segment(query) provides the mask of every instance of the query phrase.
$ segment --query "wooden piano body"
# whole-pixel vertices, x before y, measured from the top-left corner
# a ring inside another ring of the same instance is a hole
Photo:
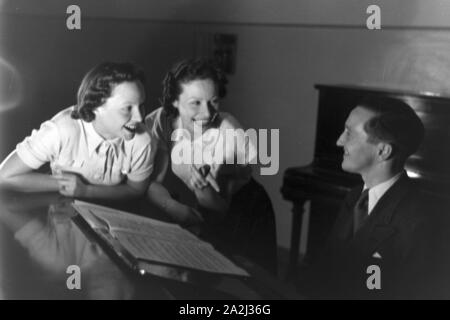
[[[331,85],[316,85],[315,87],[319,92],[319,99],[314,159],[310,165],[299,167],[288,168],[285,172],[281,191],[284,198],[293,203],[293,211],[290,256],[288,275],[295,271],[298,257],[301,225],[305,202],[310,201],[310,213],[307,258],[312,259],[319,250],[331,228],[342,201],[348,191],[362,181],[358,175],[346,173],[341,168],[343,149],[336,146],[336,141],[343,130],[345,121],[349,113],[365,95],[379,95],[393,97],[403,100],[415,110],[424,124],[426,131],[425,139],[417,152],[408,159],[406,168],[409,175],[420,179],[422,185],[425,190],[439,197],[450,197],[450,98],[435,95],[355,86]]]

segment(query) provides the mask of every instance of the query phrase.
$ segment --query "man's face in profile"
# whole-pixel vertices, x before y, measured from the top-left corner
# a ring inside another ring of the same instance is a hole
[[[341,164],[343,170],[349,172],[362,174],[371,170],[374,166],[377,153],[376,144],[372,143],[368,141],[369,137],[364,128],[365,123],[375,115],[373,112],[362,107],[358,106],[350,113],[346,121],[344,130],[337,141],[338,146],[343,147],[344,151],[342,165]]]

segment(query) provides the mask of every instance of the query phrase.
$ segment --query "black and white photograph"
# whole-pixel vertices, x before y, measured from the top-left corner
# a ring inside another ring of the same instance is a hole
[[[178,317],[204,318],[251,317],[265,319],[280,313],[282,306],[273,301],[336,300],[450,300],[450,77],[450,0],[0,0],[0,300],[176,300],[169,313]]]

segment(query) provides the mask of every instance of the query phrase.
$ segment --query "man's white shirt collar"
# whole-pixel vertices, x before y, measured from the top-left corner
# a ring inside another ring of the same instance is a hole
[[[369,215],[378,202],[385,193],[395,184],[404,172],[402,171],[391,178],[369,189],[369,194],[368,211]],[[367,189],[367,185],[364,185],[363,190]]]

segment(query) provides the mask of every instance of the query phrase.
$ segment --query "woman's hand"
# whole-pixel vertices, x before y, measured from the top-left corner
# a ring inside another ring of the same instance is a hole
[[[203,189],[208,186],[208,183],[216,192],[220,192],[220,189],[218,183],[208,170],[204,170],[203,175],[200,170],[201,170],[205,167],[198,169],[193,165],[190,166],[191,170],[191,173],[190,184],[193,188],[202,190]]]
[[[72,173],[63,172],[61,174],[54,176],[58,183],[59,189],[59,193],[65,196],[72,197],[85,197],[87,193],[87,185],[79,175]]]

